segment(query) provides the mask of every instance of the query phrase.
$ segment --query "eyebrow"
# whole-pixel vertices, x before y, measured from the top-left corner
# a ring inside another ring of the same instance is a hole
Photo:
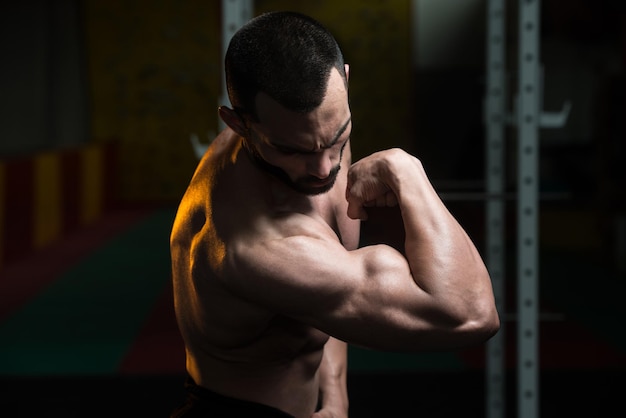
[[[324,148],[329,148],[335,145],[346,130],[351,121],[351,117],[349,117],[347,121],[342,125],[333,138],[333,139],[330,144],[325,147],[321,147]]]
[[[349,125],[351,121],[351,117],[349,117],[345,123],[340,127],[329,144],[325,146],[321,147],[321,149],[326,149],[330,148],[336,144],[344,133]],[[309,150],[305,150],[283,145],[273,143],[268,141],[269,145],[277,149],[290,152],[305,153],[313,153],[317,151],[317,149],[313,151]]]

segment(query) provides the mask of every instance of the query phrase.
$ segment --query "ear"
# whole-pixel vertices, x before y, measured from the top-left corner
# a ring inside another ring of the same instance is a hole
[[[349,71],[350,67],[349,64],[344,64],[345,72],[346,76],[346,80],[349,80]]]
[[[223,122],[240,136],[245,137],[248,131],[246,126],[244,122],[238,113],[231,109],[226,106],[219,106],[218,111],[219,116],[223,121]]]

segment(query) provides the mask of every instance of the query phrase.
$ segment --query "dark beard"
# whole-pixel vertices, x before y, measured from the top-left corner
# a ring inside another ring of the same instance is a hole
[[[291,179],[285,171],[280,168],[269,163],[263,159],[256,149],[248,144],[246,140],[243,141],[244,146],[255,165],[260,169],[272,175],[297,192],[312,196],[325,193],[332,189],[335,183],[338,174],[340,170],[340,165],[332,169],[328,177],[333,179],[331,181],[322,187],[316,187],[311,185],[311,183],[317,182],[321,179],[313,176],[310,176],[293,181]]]

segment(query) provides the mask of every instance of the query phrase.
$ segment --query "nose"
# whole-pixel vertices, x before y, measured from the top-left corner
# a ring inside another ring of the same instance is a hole
[[[320,179],[324,179],[329,176],[336,163],[335,160],[336,158],[333,154],[331,150],[322,150],[322,151],[312,154],[308,157],[306,165],[307,173],[312,176],[316,177]]]

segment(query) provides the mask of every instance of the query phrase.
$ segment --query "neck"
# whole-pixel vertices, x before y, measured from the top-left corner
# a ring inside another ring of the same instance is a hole
[[[254,165],[260,170],[272,176],[278,180],[285,185],[291,186],[292,182],[286,172],[278,167],[271,164],[264,160],[254,146],[250,144],[246,138],[243,138],[243,148],[245,149],[246,153]]]

